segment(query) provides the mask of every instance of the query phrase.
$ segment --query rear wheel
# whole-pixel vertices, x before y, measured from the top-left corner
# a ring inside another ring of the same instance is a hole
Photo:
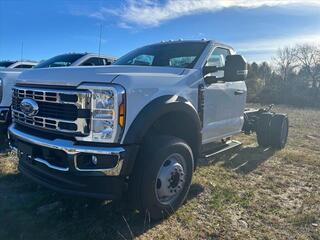
[[[260,116],[260,117],[257,122],[256,133],[257,137],[257,141],[260,147],[269,147],[270,145],[270,122],[272,118],[272,114],[270,113],[262,113]]]
[[[134,207],[139,209],[141,214],[147,214],[153,219],[160,219],[169,215],[179,208],[184,201],[186,197],[190,187],[194,165],[192,150],[184,140],[175,137],[167,136],[159,136],[150,138],[143,144],[142,149],[138,157],[133,174],[131,177],[129,187],[129,195]]]
[[[288,118],[285,114],[263,113],[260,117],[257,123],[257,130],[256,128],[257,139],[259,146],[264,147],[270,147],[278,149],[282,149],[285,145],[287,141],[289,124],[288,119]]]
[[[288,131],[289,125],[288,118],[286,115],[282,114],[275,114],[272,118],[270,124],[270,144],[273,148],[282,149],[286,144],[288,136]]]

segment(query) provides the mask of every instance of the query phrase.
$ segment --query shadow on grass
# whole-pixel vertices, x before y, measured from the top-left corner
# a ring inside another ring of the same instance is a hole
[[[42,187],[41,187],[19,173],[0,176],[0,239],[107,239],[132,239],[139,236],[160,223],[161,221],[155,222],[150,220],[147,215],[143,216],[136,211],[130,209],[126,201],[122,200],[110,202],[79,197],[74,197],[60,194]],[[192,184],[186,202],[194,198],[203,191],[203,186],[196,184]]]
[[[224,166],[227,168],[231,169],[238,173],[244,174],[248,174],[254,170],[261,164],[267,160],[274,155],[275,151],[274,149],[268,148],[266,149],[258,147],[252,147],[248,146],[243,148],[224,162]]]
[[[137,212],[130,209],[126,201],[117,201],[109,202],[85,198],[73,197],[63,195],[39,186],[18,173],[0,176],[0,239],[97,239],[132,239],[141,235],[150,229],[158,225],[161,221],[156,222],[149,220],[147,213],[143,216]],[[274,154],[274,150],[248,146],[237,151],[226,154],[210,161],[201,160],[199,163],[200,167],[216,163],[222,160],[224,166],[237,172],[243,174],[249,173],[255,169]],[[204,190],[202,186],[198,184],[192,184],[186,202],[196,197]],[[48,207],[49,210],[43,211],[38,210]]]
[[[236,172],[243,174],[247,174],[251,172],[257,168],[261,164],[267,160],[275,154],[275,150],[267,147],[266,149],[259,147],[246,146],[237,151],[233,150],[220,156],[209,160],[205,159],[199,159],[199,165],[200,167],[217,164],[219,162],[223,162],[223,166]]]

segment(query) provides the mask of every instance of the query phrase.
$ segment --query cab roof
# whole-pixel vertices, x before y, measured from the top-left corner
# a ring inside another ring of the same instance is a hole
[[[218,45],[222,47],[226,47],[226,48],[234,50],[232,46],[213,40],[208,40],[204,39],[198,40],[186,40],[178,39],[180,40],[175,40],[161,41],[160,43],[150,44],[151,45],[166,44],[183,43],[197,42],[199,43],[204,42],[208,44],[214,45]]]

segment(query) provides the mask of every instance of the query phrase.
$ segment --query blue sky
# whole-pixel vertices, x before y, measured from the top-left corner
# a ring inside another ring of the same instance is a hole
[[[147,44],[172,39],[214,39],[232,45],[250,61],[270,60],[279,47],[305,42],[310,43],[320,43],[320,0],[314,0],[207,0],[162,0],[158,1],[148,0],[79,0],[75,1],[69,0],[0,0],[0,59],[20,59],[22,41],[24,46],[23,57],[27,59],[38,60],[45,59],[61,53],[70,52],[98,52],[100,24],[102,24],[102,34],[101,53],[119,56],[135,48]]]

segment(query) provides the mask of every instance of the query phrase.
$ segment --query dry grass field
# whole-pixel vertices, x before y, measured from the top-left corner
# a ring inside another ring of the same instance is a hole
[[[62,195],[38,186],[21,175],[16,168],[17,163],[15,155],[11,153],[2,154],[0,161],[0,239],[6,240],[13,239],[130,239],[262,239],[320,239],[320,111],[307,109],[300,109],[278,106],[275,110],[288,113],[290,122],[290,133],[287,147],[280,151],[274,151],[257,147],[255,136],[238,136],[237,139],[243,142],[243,147],[239,150],[209,162],[201,161],[200,165],[194,176],[193,183],[188,199],[178,212],[167,219],[159,222],[152,222],[127,209],[124,202],[115,202],[109,203],[93,200],[74,198]]]

